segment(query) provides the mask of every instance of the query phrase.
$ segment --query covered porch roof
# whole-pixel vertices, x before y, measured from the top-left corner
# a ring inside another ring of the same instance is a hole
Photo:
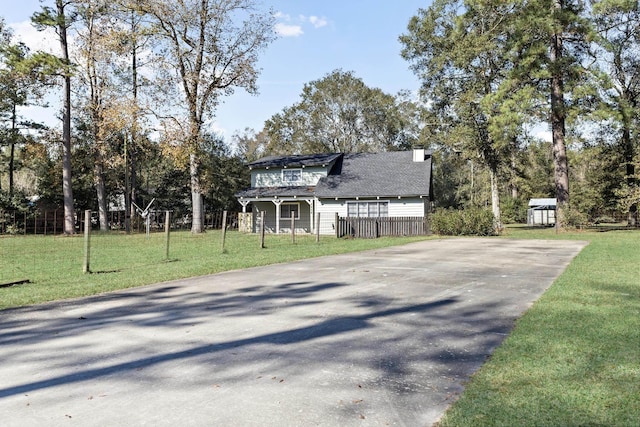
[[[305,186],[289,187],[268,187],[250,188],[237,193],[235,196],[241,201],[270,201],[274,199],[314,199],[315,187]]]

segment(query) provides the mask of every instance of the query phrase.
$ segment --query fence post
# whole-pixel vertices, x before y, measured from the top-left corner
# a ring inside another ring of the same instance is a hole
[[[165,237],[166,244],[165,255],[165,259],[168,260],[169,258],[170,233],[170,211],[167,210],[165,213]]]
[[[260,248],[264,248],[265,246],[264,241],[265,243],[265,223],[264,225],[265,217],[265,212],[261,210],[260,215],[260,242]]]
[[[84,221],[84,254],[83,273],[85,274],[90,273],[90,240],[91,218],[91,210],[85,210]]]
[[[316,243],[319,243],[320,239],[320,212],[317,212],[316,215],[316,222],[315,220],[316,228]]]
[[[291,213],[291,228],[292,244],[295,244],[295,213],[293,210]]]
[[[222,253],[225,253],[225,242],[226,238],[227,218],[227,211],[225,210],[223,211],[222,224],[222,248],[221,246]]]
[[[336,211],[335,216],[335,226],[336,238],[338,238],[340,237],[339,222],[339,215]]]

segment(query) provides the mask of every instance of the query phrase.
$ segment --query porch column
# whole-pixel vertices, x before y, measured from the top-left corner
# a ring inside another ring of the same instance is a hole
[[[281,206],[282,200],[278,199],[273,199],[272,202],[274,203],[276,212],[276,234],[280,234],[280,226]]]
[[[310,224],[311,231],[315,233],[316,228],[314,228],[318,225],[314,224],[314,201],[311,199],[306,199],[306,201],[309,205],[310,209],[310,220],[309,224]]]
[[[246,213],[246,208],[250,201],[246,200],[239,200],[239,202],[242,206],[242,212],[245,213]]]

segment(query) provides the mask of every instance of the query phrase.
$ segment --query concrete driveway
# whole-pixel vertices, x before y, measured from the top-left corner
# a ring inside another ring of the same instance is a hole
[[[428,426],[437,420],[462,391],[464,382],[511,331],[515,320],[542,294],[586,243],[573,241],[525,241],[498,239],[443,239],[354,254],[326,257],[164,283],[95,297],[0,312],[0,419],[3,426],[383,426]]]

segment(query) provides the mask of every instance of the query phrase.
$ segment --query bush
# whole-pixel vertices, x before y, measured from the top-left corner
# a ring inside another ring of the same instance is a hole
[[[6,226],[6,231],[5,229],[6,234],[10,235],[14,235],[23,234],[23,229],[17,225],[13,224],[11,224]]]
[[[589,225],[588,215],[582,212],[575,208],[567,207],[561,209],[559,213],[562,227],[568,229],[574,229]]]
[[[441,209],[436,210],[432,215],[431,220],[431,227],[433,232],[439,235],[460,236],[464,235],[481,236],[490,236],[496,234],[495,224],[495,220],[491,210],[479,208],[468,208],[463,210]]]
[[[527,223],[527,205],[525,201],[521,199],[509,197],[507,197],[502,200],[501,207],[501,219],[503,223],[508,223],[512,224],[517,223]]]

